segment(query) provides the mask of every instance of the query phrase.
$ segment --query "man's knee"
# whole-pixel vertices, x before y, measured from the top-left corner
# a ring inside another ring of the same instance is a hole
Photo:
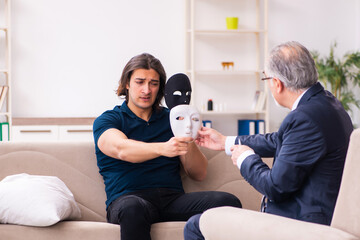
[[[146,213],[146,207],[145,200],[135,196],[127,196],[129,197],[125,197],[122,202],[121,212],[123,212],[125,218],[126,217],[142,215]]]
[[[125,219],[128,221],[132,221],[130,220],[135,218],[137,222],[140,218],[148,216],[147,215],[148,209],[146,209],[146,205],[144,202],[145,200],[135,196],[125,196],[113,203],[116,204],[109,209],[109,222],[119,224]],[[134,218],[134,216],[138,217]]]
[[[192,216],[187,222],[184,228],[184,239],[187,240],[200,240],[204,239],[203,235],[201,233],[199,225],[201,214],[197,214],[197,215]]]
[[[241,208],[242,206],[241,202],[237,197],[232,194],[225,192],[213,192],[212,200],[214,205],[213,207],[228,206],[236,207]]]

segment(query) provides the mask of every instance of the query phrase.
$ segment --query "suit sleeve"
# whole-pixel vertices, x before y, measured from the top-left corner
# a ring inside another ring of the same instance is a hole
[[[274,155],[276,151],[277,145],[278,133],[276,132],[272,133],[263,135],[262,134],[250,135],[238,136],[235,142],[237,144],[241,143],[242,145],[246,145],[253,149],[255,153],[261,156],[262,157],[274,157]]]
[[[309,174],[318,160],[324,156],[326,151],[326,146],[324,138],[316,123],[303,113],[298,113],[285,120],[278,133],[282,136],[277,140],[277,144],[279,144],[272,169],[268,168],[262,161],[258,154],[247,157],[242,164],[240,172],[243,176],[253,187],[266,196],[272,201],[279,202],[289,197],[294,192],[300,189]],[[268,147],[266,144],[262,146]],[[257,146],[259,149],[261,146]]]

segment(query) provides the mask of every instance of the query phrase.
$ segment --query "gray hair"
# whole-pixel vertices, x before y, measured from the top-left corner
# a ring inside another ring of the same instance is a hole
[[[268,62],[266,67],[266,71],[268,76],[277,78],[283,82],[286,88],[292,91],[304,90],[310,87],[316,83],[318,79],[318,73],[315,64],[314,60],[308,50],[304,46],[297,42],[292,41],[281,44],[277,46],[271,51]]]

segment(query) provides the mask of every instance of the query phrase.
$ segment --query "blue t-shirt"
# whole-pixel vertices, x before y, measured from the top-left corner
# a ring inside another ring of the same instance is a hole
[[[105,112],[94,121],[93,129],[97,162],[100,174],[103,176],[107,197],[106,206],[108,207],[112,201],[116,199],[123,194],[139,190],[153,188],[167,188],[184,192],[180,175],[180,160],[178,156],[172,158],[161,156],[151,160],[140,163],[132,163],[110,157],[101,152],[97,144],[99,138],[103,132],[111,128],[118,129],[130,139],[146,142],[167,142],[173,135],[170,125],[169,116],[169,109],[163,108],[159,111],[154,110],[150,119],[148,122],[136,116],[128,107],[125,101],[121,106],[116,106],[113,110],[109,110]]]

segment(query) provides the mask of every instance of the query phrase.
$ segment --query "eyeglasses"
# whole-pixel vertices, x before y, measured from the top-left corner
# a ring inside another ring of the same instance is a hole
[[[265,80],[269,80],[275,77],[264,77],[260,79],[264,81]],[[266,76],[265,71],[261,72],[265,75],[263,76]]]

